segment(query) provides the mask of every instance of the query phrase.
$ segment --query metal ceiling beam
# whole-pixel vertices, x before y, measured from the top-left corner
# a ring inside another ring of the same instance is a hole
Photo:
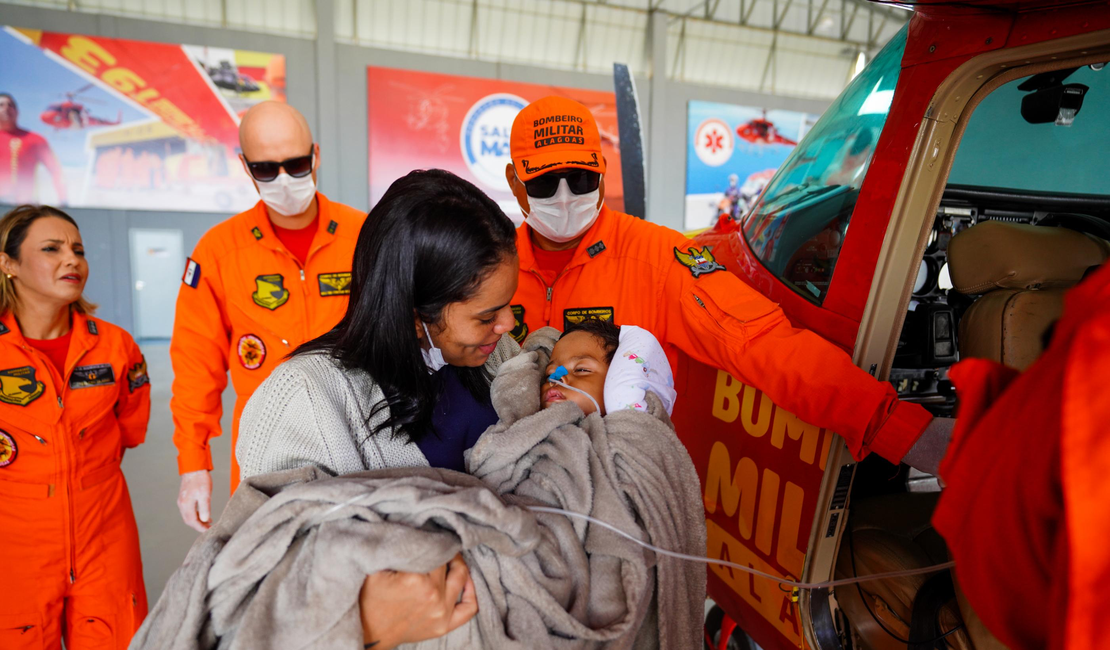
[[[866,0],[848,0],[849,3],[857,5],[875,13],[877,15],[882,16],[887,19],[902,23],[907,22],[912,15],[912,12],[885,7],[877,3]]]

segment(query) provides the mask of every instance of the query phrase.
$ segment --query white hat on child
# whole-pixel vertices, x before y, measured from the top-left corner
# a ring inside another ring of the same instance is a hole
[[[669,362],[658,340],[648,331],[637,326],[625,325],[620,327],[619,344],[607,373],[604,388],[604,400],[607,414],[624,409],[647,411],[646,391],[651,391],[660,399],[668,414],[672,412],[677,395]]]

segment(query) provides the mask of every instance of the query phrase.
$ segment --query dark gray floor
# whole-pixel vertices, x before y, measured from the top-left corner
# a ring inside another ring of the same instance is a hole
[[[139,343],[147,361],[152,389],[151,417],[145,444],[127,451],[122,465],[129,487],[139,531],[146,589],[151,608],[157,600],[170,576],[181,564],[198,534],[183,523],[177,509],[176,498],[179,485],[175,448],[172,440],[173,423],[169,408],[173,375],[170,363],[167,342]],[[228,500],[230,461],[230,427],[235,394],[230,385],[224,394],[223,435],[212,441],[214,472],[213,517],[218,518]]]

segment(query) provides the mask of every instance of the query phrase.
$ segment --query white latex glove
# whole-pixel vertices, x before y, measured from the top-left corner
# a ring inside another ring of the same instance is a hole
[[[177,504],[182,517],[185,524],[199,532],[203,532],[211,527],[211,504],[212,482],[209,470],[200,470],[182,474]]]

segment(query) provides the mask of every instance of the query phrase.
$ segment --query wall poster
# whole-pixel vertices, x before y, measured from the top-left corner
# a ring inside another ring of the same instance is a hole
[[[505,178],[505,167],[510,162],[509,139],[512,123],[518,112],[528,103],[549,95],[560,95],[576,100],[589,107],[597,122],[607,163],[605,201],[610,208],[623,211],[623,200],[615,93],[378,67],[368,67],[369,179],[370,204],[374,205],[394,180],[415,169],[440,168],[450,171],[474,183],[500,204],[507,215],[519,225],[522,216]]]
[[[738,218],[750,207],[790,152],[813,125],[819,116],[793,111],[759,108],[694,100],[688,103],[686,200],[684,227],[687,231],[706,228],[715,224],[719,216],[726,213]]]
[[[285,61],[282,55],[198,46],[157,43],[5,27],[1,27],[0,38],[0,202],[10,204],[33,202],[77,207],[238,213],[259,200],[237,157],[239,117],[254,104],[269,99],[285,101]]]

